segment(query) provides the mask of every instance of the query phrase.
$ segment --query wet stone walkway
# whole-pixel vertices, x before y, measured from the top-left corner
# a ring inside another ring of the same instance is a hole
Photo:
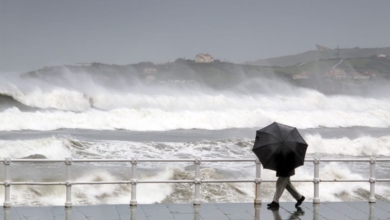
[[[276,210],[268,210],[266,204],[259,205],[255,205],[251,203],[228,203],[214,204],[208,203],[195,206],[191,204],[141,204],[137,206],[119,205],[75,206],[71,208],[59,207],[22,207],[0,208],[0,215],[5,220],[49,220],[53,219],[58,220],[261,220],[294,220],[298,219],[323,220],[345,220],[354,219],[359,220],[390,219],[390,202],[379,202],[371,204],[367,202],[340,202],[322,203],[317,205],[308,202],[302,204],[301,208],[295,208],[293,203],[281,203],[281,207]]]

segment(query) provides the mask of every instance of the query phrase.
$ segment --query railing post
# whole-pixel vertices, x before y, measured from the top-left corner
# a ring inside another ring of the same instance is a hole
[[[71,220],[72,218],[72,208],[71,207],[67,207],[65,208],[66,216],[65,220]]]
[[[137,204],[136,194],[137,188],[137,159],[135,158],[133,158],[131,162],[132,166],[131,181],[131,183],[132,185],[130,206],[136,206]]]
[[[5,158],[3,162],[4,163],[5,171],[4,183],[5,191],[5,199],[2,207],[9,208],[11,204],[10,201],[10,190],[11,182],[9,172],[9,167],[11,163],[11,159],[9,158]]]
[[[200,170],[201,158],[196,158],[194,162],[195,166],[195,176],[194,180],[195,186],[195,194],[194,205],[198,205],[201,204],[200,191],[201,180],[200,177]]]
[[[255,218],[253,219],[257,220],[260,220],[261,219],[260,215],[261,211],[261,204],[255,204],[255,208],[254,206],[255,210]]]
[[[72,207],[72,203],[71,199],[72,193],[71,194],[72,189],[71,174],[71,172],[72,158],[65,158],[66,170],[66,198],[65,207],[69,208]]]
[[[314,211],[313,209],[314,212],[313,215],[314,213],[313,220],[318,220],[319,218],[319,205],[321,204],[313,204]]]
[[[369,206],[370,206],[369,215],[369,220],[373,220],[376,219],[375,216],[375,205],[377,204],[370,203]]]
[[[370,192],[369,203],[374,203],[376,202],[375,193],[375,185],[376,181],[375,174],[376,158],[375,157],[371,157],[370,160],[370,180],[369,178],[370,186]]]
[[[10,220],[10,209],[12,208],[9,207],[7,207],[3,209],[4,215],[4,220]]]
[[[200,206],[199,205],[195,205],[193,206],[194,210],[194,220],[200,220],[201,219],[200,216]]]
[[[261,176],[261,164],[259,160],[260,159],[256,159],[256,171],[255,188],[255,198],[254,203],[256,204],[260,204],[262,203],[261,196],[261,181],[262,183]]]
[[[137,206],[130,206],[130,220],[136,220],[137,218]]]
[[[313,181],[314,185],[314,195],[313,202],[314,204],[318,204],[320,203],[319,192],[319,185],[320,181],[319,174],[319,169],[320,159],[318,158],[314,158],[314,162],[313,160],[314,166],[314,177]]]

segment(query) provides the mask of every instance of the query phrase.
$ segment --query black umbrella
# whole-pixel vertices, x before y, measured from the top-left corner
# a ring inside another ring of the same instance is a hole
[[[304,164],[305,155],[308,146],[296,128],[274,122],[271,124],[259,130],[257,129],[255,142],[252,150],[256,155],[258,157],[264,168],[274,170],[283,173],[287,173]]]

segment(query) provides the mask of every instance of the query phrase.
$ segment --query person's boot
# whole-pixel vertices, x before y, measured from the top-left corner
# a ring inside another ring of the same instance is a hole
[[[301,205],[305,199],[305,198],[303,195],[299,200],[298,198],[296,205],[295,203],[295,207],[297,207]]]
[[[280,204],[273,201],[271,202],[273,203],[267,204],[269,210],[270,209],[277,209],[281,206],[278,205]]]

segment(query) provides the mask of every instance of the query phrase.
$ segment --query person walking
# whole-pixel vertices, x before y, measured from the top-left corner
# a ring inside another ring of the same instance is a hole
[[[269,209],[278,208],[279,208],[279,200],[283,193],[285,189],[297,200],[297,202],[294,207],[296,207],[300,206],[305,199],[305,197],[299,193],[296,189],[292,184],[289,177],[295,175],[295,170],[289,171],[284,170],[286,169],[278,169],[276,173],[276,175],[278,178],[276,182],[276,189],[274,194],[273,201],[267,205]]]
[[[295,175],[295,169],[300,166],[304,165],[305,156],[308,145],[297,130],[297,128],[275,122],[261,129],[256,131],[256,136],[253,148],[252,149],[264,168],[276,171],[276,175],[278,178],[276,184],[276,189],[272,203],[268,204],[269,208],[279,208],[279,200],[286,188],[292,196],[297,200],[296,207],[300,206],[305,199],[305,197],[299,193],[291,183],[290,178],[291,176]]]

